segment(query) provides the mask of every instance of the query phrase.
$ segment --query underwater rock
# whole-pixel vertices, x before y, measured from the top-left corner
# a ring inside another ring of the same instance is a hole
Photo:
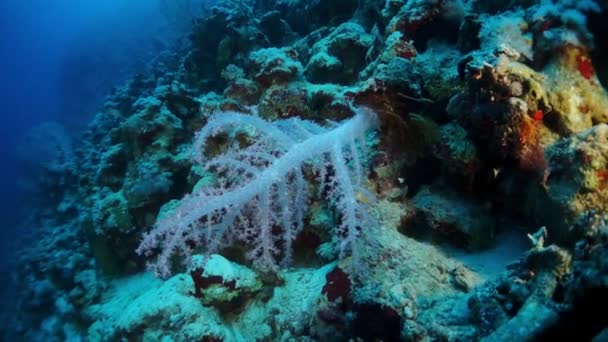
[[[498,59],[494,59],[494,64],[490,64],[480,56],[472,56],[463,59],[461,66],[461,75],[468,80],[468,86],[467,95],[462,96],[456,95],[450,101],[447,108],[449,115],[457,118],[462,126],[473,133],[477,140],[490,144],[488,153],[499,153],[498,157],[510,156],[517,159],[522,149],[529,145],[539,144],[547,129],[544,124],[546,108],[550,108],[546,87],[543,83],[543,77],[524,64],[513,61],[502,55]]]
[[[97,276],[98,272],[88,250],[89,246],[81,230],[75,229],[77,222],[71,222],[55,226],[50,221],[46,225],[36,228],[42,233],[37,245],[22,249],[17,257],[21,267],[15,269],[11,277],[6,279],[7,285],[13,282],[20,285],[12,293],[13,299],[19,308],[19,312],[12,312],[12,316],[2,316],[28,339],[40,340],[51,335],[62,334],[73,328],[71,321],[76,317],[80,317],[81,310],[95,303],[106,290],[105,280]]]
[[[192,262],[189,272],[194,284],[194,291],[192,295],[200,299],[202,303],[213,306],[223,311],[230,311],[241,305],[251,296],[260,291],[263,285],[260,279],[255,272],[245,267],[232,262],[217,254],[213,254],[208,257],[194,256]]]
[[[398,31],[404,34],[406,40],[414,40],[414,43],[420,51],[425,51],[430,36],[439,41],[456,42],[460,23],[463,19],[466,10],[463,2],[451,0],[439,1],[418,0],[412,1],[398,1],[390,0],[386,2],[386,6],[383,11],[383,15],[390,19],[386,26],[385,31],[390,33]]]
[[[588,53],[583,49],[567,47],[562,49],[556,57],[542,70],[547,77],[546,89],[549,89],[548,98],[552,111],[547,115],[553,115],[558,131],[564,134],[572,134],[580,132],[600,123],[608,123],[608,92],[603,88],[592,69],[586,70],[592,68]]]
[[[585,224],[589,227],[585,230],[592,233],[578,242],[574,248],[572,260],[572,270],[566,277],[562,278],[553,296],[554,302],[549,304],[558,310],[559,316],[558,321],[543,332],[541,339],[555,339],[559,336],[571,339],[600,340],[598,336],[602,336],[602,329],[608,322],[608,317],[603,312],[599,312],[593,309],[608,305],[608,280],[607,273],[608,267],[607,262],[608,258],[606,245],[608,228],[608,217],[605,213],[590,217]]]
[[[228,322],[215,307],[203,305],[201,299],[194,296],[195,281],[189,275],[179,274],[165,281],[153,278],[151,274],[141,274],[113,281],[109,290],[112,295],[103,298],[100,303],[87,308],[86,316],[94,322],[88,329],[87,336],[93,340],[98,339],[120,338],[157,340],[163,337],[190,340],[221,340],[226,341],[275,339],[278,333],[283,339],[304,338],[327,340],[333,338],[339,334],[335,326],[323,327],[319,320],[316,309],[318,301],[323,300],[322,288],[326,282],[326,275],[336,264],[331,264],[317,269],[305,269],[281,274],[284,281],[283,285],[260,292],[250,300],[235,314],[224,312],[232,317]],[[218,256],[212,256],[218,260],[218,266],[230,264],[229,269],[237,273],[228,274],[222,269],[216,270],[231,280],[225,284],[244,282],[254,287],[241,288],[259,289],[259,278],[242,266],[230,262]],[[224,304],[223,300],[230,300],[235,292],[219,287],[215,284],[204,292],[217,298]]]
[[[501,50],[491,54],[487,51],[475,52],[464,58],[461,63],[461,75],[469,80],[469,91],[475,94],[475,100],[468,109],[466,121],[485,123],[485,128],[491,125],[498,126],[505,124],[515,131],[522,131],[516,128],[521,125],[510,119],[514,116],[504,114],[518,112],[507,109],[515,101],[520,101],[523,115],[527,114],[538,122],[535,130],[550,131],[554,134],[565,135],[579,132],[590,127],[595,122],[602,122],[605,111],[606,91],[600,87],[593,74],[587,79],[582,75],[577,60],[587,60],[583,50],[573,47],[565,47],[554,53],[555,57],[548,61],[541,72],[537,72],[527,65],[517,61],[520,57],[522,48],[505,47],[503,44]],[[496,139],[504,144],[508,143],[507,134],[497,132]],[[451,109],[457,108],[452,104]],[[452,111],[452,115],[459,113]]]
[[[608,217],[606,213],[591,220],[587,223],[588,227],[587,231],[596,232],[576,244],[574,251],[572,276],[569,280],[567,286],[566,297],[570,303],[573,303],[581,298],[588,296],[587,291],[594,289],[600,291],[594,295],[600,295],[599,300],[606,297],[601,297],[602,293],[608,289]]]
[[[520,9],[491,15],[481,14],[477,20],[481,23],[479,34],[480,44],[483,49],[499,49],[500,52],[507,52],[510,58],[515,61],[528,61],[534,59],[534,53],[532,43],[532,35],[527,29],[527,23],[525,20],[524,11]]]
[[[135,228],[133,224],[133,219],[130,214],[128,202],[122,192],[112,192],[107,189],[100,191],[95,195],[94,205],[91,209],[91,217],[95,233],[102,236],[110,230],[115,229],[127,233]]]
[[[260,91],[257,85],[252,81],[245,79],[237,79],[228,86],[225,91],[223,95],[227,98],[234,98],[240,103],[244,105],[251,105],[256,103],[260,95]]]
[[[558,279],[562,279],[569,275],[572,265],[572,256],[569,251],[556,245],[551,245],[547,247],[541,247],[537,246],[524,255],[526,267],[536,274],[544,272],[553,276]],[[550,298],[552,295],[555,288],[553,288],[549,291],[541,290],[545,295],[546,298]]]
[[[99,304],[91,306],[86,310],[86,315],[95,322],[87,329],[87,337],[93,340],[126,339],[159,340],[163,338],[194,340],[205,340],[205,338],[213,338],[222,340],[235,338],[232,332],[222,326],[219,314],[214,311],[203,306],[198,299],[188,294],[192,287],[192,280],[184,275],[178,275],[165,282],[161,282],[148,274],[114,281],[109,290],[112,295],[105,298]]]
[[[557,323],[559,318],[559,312],[550,300],[555,297],[559,287],[558,282],[562,281],[570,273],[572,256],[564,249],[552,245],[545,248],[534,248],[524,256],[522,267],[512,265],[511,272],[517,270],[518,277],[510,286],[505,283],[497,288],[499,294],[496,298],[501,302],[508,304],[502,307],[508,312],[517,312],[514,316],[489,335],[481,339],[485,341],[502,341],[506,338],[510,339],[513,335],[523,339],[532,338],[539,338],[548,329]],[[527,298],[513,297],[513,294],[518,294],[517,286],[527,286]],[[511,303],[520,303],[521,307],[519,309]],[[514,298],[515,302],[509,301],[509,297]]]
[[[277,10],[271,10],[260,17],[260,29],[266,36],[272,46],[287,46],[297,38],[297,34],[292,30],[288,22],[281,17],[281,12]]]
[[[455,286],[465,292],[468,292],[476,286],[478,281],[474,276],[468,269],[463,266],[458,266],[452,270],[452,281]]]
[[[302,66],[298,59],[297,51],[290,49],[266,48],[254,51],[249,56],[249,61],[256,73],[252,75],[253,79],[264,87],[268,87],[274,84],[284,84],[297,78],[302,74]]]
[[[152,154],[148,153],[141,157],[138,161],[127,170],[123,187],[124,196],[130,204],[131,209],[144,206],[151,201],[162,201],[173,186],[173,180],[174,174],[163,166],[170,163],[170,159],[165,154]],[[159,197],[161,200],[155,199]]]
[[[246,111],[245,106],[237,100],[233,98],[226,98],[214,92],[210,92],[199,98],[200,102],[199,112],[203,117],[207,117],[212,114],[218,111],[226,111],[230,110],[241,111]],[[199,120],[191,123],[188,128],[192,132],[197,130],[201,128],[204,124],[204,120]]]
[[[498,286],[498,284],[485,284],[480,288],[475,290],[468,300],[467,304],[471,313],[470,316],[471,322],[475,324],[479,329],[481,336],[486,335],[493,331],[501,325],[508,321],[511,310],[515,310],[519,307],[513,305],[514,303],[521,305],[529,291],[527,288],[516,288],[516,290],[511,290],[507,281],[504,286]],[[502,293],[505,293],[505,288],[512,293],[513,299],[503,300]],[[524,294],[517,296],[521,291]]]
[[[448,258],[437,248],[417,241],[401,234],[394,228],[407,212],[399,205],[383,200],[377,209],[382,218],[380,227],[362,241],[365,247],[358,256],[357,272],[354,277],[352,292],[353,302],[365,305],[353,305],[352,310],[358,315],[358,310],[377,312],[376,316],[400,323],[392,326],[399,331],[385,330],[376,336],[398,336],[402,339],[412,336],[426,337],[433,336],[445,337],[453,334],[457,336],[459,331],[470,330],[464,336],[475,336],[475,328],[467,323],[466,297],[463,293],[461,286],[452,281],[452,274],[459,273],[471,288],[480,285],[481,279],[478,275],[456,260]],[[371,332],[378,328],[371,319],[368,323],[358,319],[355,332],[367,330]],[[341,261],[341,268],[349,269],[351,260]],[[417,272],[419,268],[424,268],[425,272]],[[445,320],[436,318],[445,316]],[[359,335],[363,337],[370,335]]]
[[[250,80],[245,78],[245,73],[243,69],[233,64],[231,64],[226,67],[222,73],[222,77],[228,82],[228,85],[224,91],[223,96],[227,98],[232,98],[245,105],[251,105],[256,104],[261,92],[257,84]]]
[[[183,130],[182,123],[190,124],[190,120],[195,120],[192,115],[193,106],[198,113],[198,104],[189,95],[178,88],[162,86],[153,89],[152,96],[144,96],[128,106],[135,113],[120,113],[113,109],[108,109],[97,116],[95,122],[99,122],[101,126],[93,126],[88,134],[92,138],[85,146],[85,156],[81,162],[80,183],[80,220],[79,224],[89,238],[91,251],[100,268],[107,274],[118,274],[135,268],[137,263],[134,259],[129,246],[137,240],[133,232],[154,222],[156,211],[169,197],[171,192],[182,187],[184,182],[180,176],[185,174],[188,167],[183,158],[172,149],[181,141]],[[96,190],[88,192],[83,189],[94,186]]]
[[[350,87],[346,87],[333,84],[311,84],[309,83],[304,87],[308,94],[308,106],[314,113],[314,118],[328,118],[332,120],[342,120],[349,117],[351,100],[347,93]]]
[[[478,89],[470,89],[478,93],[473,111],[486,115],[486,119],[501,121],[496,115],[501,112],[502,103],[509,101],[510,96],[523,100],[529,113],[549,129],[562,136],[579,132],[606,120],[606,103],[607,95],[597,79],[586,48],[576,37],[590,36],[583,25],[572,25],[568,34],[549,35],[547,28],[529,27],[532,23],[543,20],[552,25],[566,25],[563,18],[550,21],[552,17],[558,16],[560,6],[569,7],[566,3],[550,7],[534,6],[529,11],[530,18],[522,12],[505,12],[498,16],[492,16],[492,21],[484,21],[479,33],[481,49],[471,53],[462,60],[461,75],[471,80],[468,85]],[[542,37],[561,37],[569,36],[576,41],[556,41],[552,48],[543,48]],[[574,6],[571,14],[578,13],[579,9]]]
[[[452,122],[444,125],[440,128],[440,137],[437,142],[433,153],[440,159],[448,174],[454,175],[466,180],[466,184],[472,184],[474,178],[481,167],[482,163],[478,155],[476,147],[472,141],[467,137],[467,131],[456,123]]]
[[[550,63],[545,67],[544,72],[540,73],[523,64],[503,56],[498,59],[496,66],[486,64],[477,70],[475,66],[477,62],[471,62],[464,68],[471,79],[469,85],[474,94],[475,100],[468,96],[454,96],[448,106],[448,113],[458,118],[458,122],[473,137],[481,158],[487,168],[493,168],[485,173],[496,172],[497,181],[513,176],[500,173],[516,166],[521,175],[527,175],[520,178],[534,187],[545,187],[552,168],[548,159],[548,149],[559,139],[590,128],[594,124],[603,120],[602,116],[592,113],[604,113],[603,109],[599,109],[592,104],[590,108],[585,103],[603,103],[607,95],[601,87],[585,85],[578,86],[571,82],[589,82],[579,75],[577,71]],[[577,90],[566,91],[565,89],[585,89],[585,97],[577,94]]]
[[[374,43],[367,52],[366,59],[370,60],[376,53],[377,55],[373,61],[369,63],[366,67],[359,75],[359,79],[366,79],[372,76],[374,72],[378,67],[380,65],[389,63],[393,58],[400,57],[408,60],[414,58],[417,54],[417,52],[411,41],[403,40],[403,34],[399,32],[393,32],[386,38],[382,44],[381,50],[377,54],[375,51],[378,44],[379,46],[379,37],[374,37]],[[372,32],[372,35],[379,34],[376,32]]]
[[[312,54],[305,68],[305,74],[308,80],[314,83],[327,83],[350,84],[357,80],[358,73],[365,68],[367,51],[371,47],[374,40],[373,36],[369,35],[360,25],[353,23],[344,23],[331,32],[329,35],[318,41],[312,47]]]
[[[74,278],[75,286],[69,291],[68,296],[71,302],[76,308],[81,309],[94,304],[107,289],[107,284],[106,280],[98,276],[97,271],[93,269],[89,269],[79,272]]]
[[[488,336],[480,340],[485,342],[494,341],[508,341],[513,339],[522,340],[533,340],[541,336],[542,332],[557,322],[558,322],[558,316],[557,312],[546,305],[538,302],[531,302],[524,305],[517,315]]]
[[[494,239],[494,225],[490,216],[481,206],[466,200],[452,192],[444,189],[426,187],[413,197],[412,202],[420,222],[425,224],[431,231],[423,232],[420,234],[427,235],[437,235],[458,246],[471,250],[479,249],[485,246],[489,246]]]
[[[238,56],[241,61],[253,50],[269,45],[268,39],[259,27],[259,23],[250,4],[242,2],[220,1],[212,9],[210,15],[196,21],[191,36],[193,47],[188,53],[184,62],[184,67],[187,72],[185,76],[186,83],[195,87],[218,91],[224,86],[221,81],[221,72],[230,64],[238,64],[233,60]]]
[[[165,107],[175,116],[183,121],[195,120],[199,113],[199,109],[200,103],[193,92],[180,85],[179,87],[177,82],[173,82],[170,86],[157,87],[154,92],[154,96],[163,100]]]
[[[423,94],[434,102],[430,108],[430,111],[441,113],[445,113],[448,102],[450,98],[462,90],[463,85],[458,72],[458,64],[462,57],[460,49],[449,45],[438,43],[429,42],[426,50],[414,58],[416,71],[420,74],[421,84]],[[433,117],[440,117],[436,113]]]
[[[254,303],[236,319],[235,325],[243,334],[249,340],[274,338],[287,340],[294,339],[326,340],[341,336],[342,332],[339,326],[325,324],[322,320],[319,312],[322,308],[321,302],[327,301],[322,293],[322,289],[326,283],[327,274],[334,268],[336,264],[329,264],[318,268],[305,268],[281,273],[281,277],[284,281],[282,285],[269,289],[270,294],[261,300]]]
[[[489,2],[483,2],[475,1],[472,5],[476,12],[489,13],[497,13],[509,10],[517,6],[526,8],[532,5],[537,1],[533,0],[496,0]]]
[[[292,46],[297,52],[300,59],[303,63],[309,60],[313,53],[312,46],[317,42],[327,36],[331,33],[332,29],[327,27],[323,27],[309,33],[305,36],[301,38],[294,42]]]
[[[358,0],[317,0],[313,1],[303,0],[283,0],[279,1],[267,0],[257,1],[257,7],[263,10],[277,10],[281,13],[281,17],[285,20],[294,31],[301,35],[304,35],[323,26],[335,26],[350,19],[361,4]]]
[[[183,128],[182,121],[164,106],[161,100],[155,97],[149,97],[145,98],[141,98],[134,103],[136,113],[130,116],[118,127],[111,132],[114,143],[127,143],[129,147],[129,153],[137,156],[142,154],[148,150],[168,148],[172,146],[175,138]]]
[[[505,336],[511,334],[524,334],[521,336],[538,336],[558,321],[558,306],[551,302],[561,291],[560,284],[566,280],[572,265],[572,255],[565,249],[552,245],[548,247],[536,247],[528,251],[517,261],[508,266],[508,270],[496,279],[488,282],[474,291],[468,302],[474,320],[479,324],[482,335],[488,340],[505,340]],[[538,319],[532,317],[537,309]],[[520,326],[522,331],[516,331]]]
[[[529,201],[529,209],[531,213],[539,218],[543,225],[546,225],[549,232],[549,238],[564,243],[572,242],[587,234],[584,226],[575,230],[577,221],[581,220],[590,212],[602,213],[608,211],[608,125],[602,124],[570,137],[561,139],[549,148],[546,153],[549,167],[549,173],[546,185],[546,192],[539,189],[532,189],[531,195],[534,200]]]
[[[346,95],[356,103],[364,104],[380,112],[387,123],[388,142],[402,144],[407,151],[411,146],[415,151],[415,145],[423,145],[427,140],[422,138],[428,131],[416,125],[416,118],[425,121],[423,116],[416,114],[417,110],[433,102],[423,97],[422,88],[422,78],[416,69],[415,64],[406,58],[394,57],[384,63],[378,63],[371,69],[364,70],[361,74],[371,72],[372,76],[360,83],[358,87],[349,87]]]
[[[259,112],[262,117],[266,119],[273,119],[295,117],[309,118],[312,112],[308,106],[308,96],[306,84],[297,83],[293,83],[286,87],[278,85],[272,86],[265,91],[260,98],[259,103]]]
[[[97,169],[95,173],[95,180],[98,185],[108,187],[112,189],[118,189],[122,185],[124,172],[127,166],[128,152],[127,144],[119,143],[111,146],[100,152],[99,159],[97,162]]]
[[[392,59],[386,64],[380,64],[375,71],[373,76],[374,80],[392,91],[399,92],[415,98],[422,96],[421,85],[422,82],[420,76],[416,71],[410,61],[404,58],[398,57]]]

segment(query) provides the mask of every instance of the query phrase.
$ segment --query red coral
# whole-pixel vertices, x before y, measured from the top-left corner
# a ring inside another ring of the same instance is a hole
[[[577,69],[579,72],[585,79],[590,80],[591,78],[595,73],[593,65],[591,59],[587,56],[583,54],[579,54],[576,58],[577,65]]]
[[[350,293],[351,283],[349,278],[347,274],[338,267],[337,267],[326,275],[326,282],[321,292],[326,295],[328,300],[332,302],[336,301],[340,297],[344,300],[348,297]]]

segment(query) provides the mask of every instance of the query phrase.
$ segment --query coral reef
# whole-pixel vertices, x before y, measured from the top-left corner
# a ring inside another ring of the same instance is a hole
[[[28,226],[38,228],[19,253],[15,300],[18,314],[8,317],[5,340],[253,341],[257,340],[470,341],[540,340],[553,337],[590,340],[608,325],[608,314],[591,315],[591,302],[606,303],[608,195],[608,106],[606,48],[599,18],[608,14],[608,3],[599,1],[319,0],[222,0],[189,25],[188,43],[167,52],[142,73],[114,90],[81,137],[69,137],[56,123],[34,130],[19,150],[31,191],[39,195]],[[523,248],[503,236],[514,236],[532,242]],[[149,266],[165,279],[155,278],[145,267]]]

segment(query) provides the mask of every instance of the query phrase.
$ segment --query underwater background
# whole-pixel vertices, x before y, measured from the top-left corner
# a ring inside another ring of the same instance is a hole
[[[608,215],[608,2],[604,0],[135,0],[79,1],[5,0],[0,5],[0,67],[2,100],[0,199],[0,341],[546,341],[558,338],[576,341],[608,341]]]

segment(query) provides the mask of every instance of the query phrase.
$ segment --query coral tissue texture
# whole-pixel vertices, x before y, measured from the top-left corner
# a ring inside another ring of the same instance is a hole
[[[238,239],[253,246],[249,254],[251,260],[263,270],[278,270],[277,258],[281,255],[288,262],[292,253],[292,243],[303,229],[309,194],[310,185],[301,171],[308,162],[320,178],[341,217],[341,222],[333,232],[341,239],[340,250],[352,249],[357,242],[357,227],[371,228],[366,208],[356,200],[355,192],[362,191],[363,172],[356,142],[365,142],[365,133],[376,128],[377,120],[376,114],[367,109],[355,109],[356,114],[345,122],[330,129],[296,118],[267,122],[251,114],[247,115],[230,112],[221,112],[209,120],[204,128],[197,133],[193,146],[196,150],[196,160],[201,161],[205,158],[202,154],[211,138],[223,132],[251,128],[255,130],[253,144],[243,149],[230,150],[226,153],[204,162],[204,170],[215,170],[220,175],[212,188],[200,186],[197,191],[180,200],[179,204],[157,222],[153,232],[145,236],[138,250],[139,254],[151,254],[161,240],[162,252],[153,268],[159,275],[166,276],[170,274],[170,259],[176,251],[185,256],[187,262],[193,249],[191,244],[202,244],[218,248],[221,241]],[[273,232],[273,226],[280,226],[280,234]],[[330,167],[334,175],[326,173]],[[284,246],[277,248],[279,240]],[[353,166],[351,172],[347,159]]]

